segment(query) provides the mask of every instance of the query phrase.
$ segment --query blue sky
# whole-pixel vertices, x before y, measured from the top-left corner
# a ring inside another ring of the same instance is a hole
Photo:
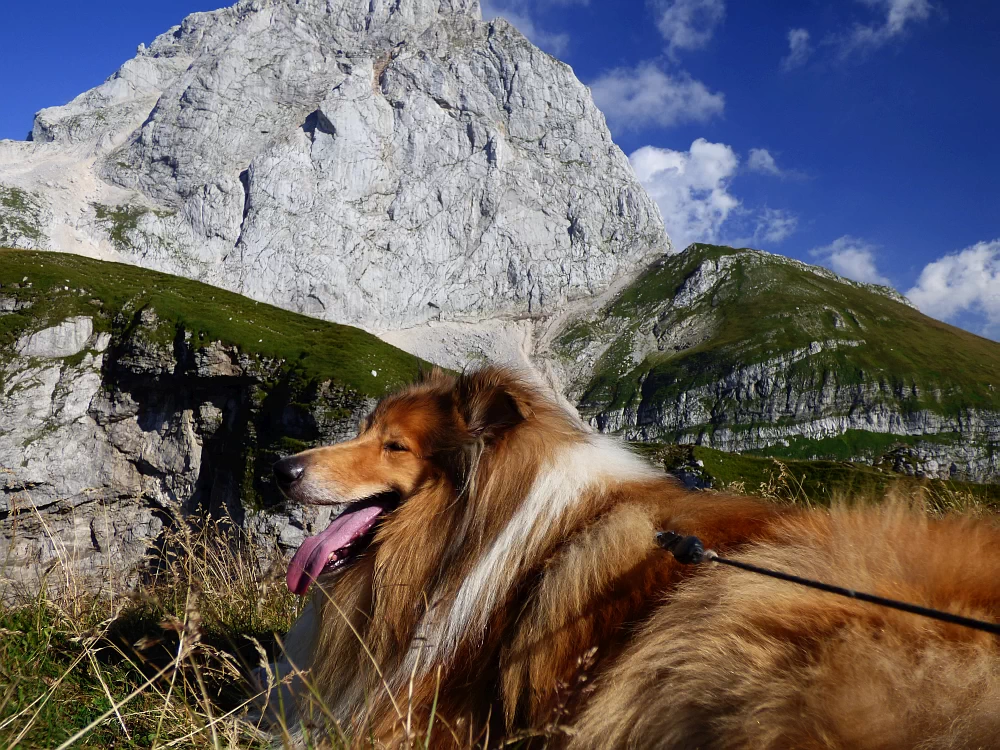
[[[663,211],[667,228],[678,246],[697,240],[745,244],[820,263],[859,279],[892,283],[929,313],[1000,339],[1000,140],[997,136],[1000,104],[1000,3],[982,0],[718,0],[490,0],[483,5],[487,16],[504,15],[542,47],[572,65],[607,115],[612,132]],[[162,0],[152,3],[51,0],[43,13],[26,3],[6,7],[0,34],[0,68],[3,72],[0,138],[24,138],[36,109],[62,103],[107,77],[143,43],[195,11],[216,8],[225,1]]]

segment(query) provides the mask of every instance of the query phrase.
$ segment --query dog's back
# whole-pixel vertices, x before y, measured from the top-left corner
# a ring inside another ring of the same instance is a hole
[[[1000,748],[1000,637],[804,588],[730,568],[708,566],[678,588],[647,623],[618,663],[605,674],[572,732],[571,747],[749,748]],[[733,556],[752,563],[972,617],[994,620],[1000,609],[1000,532],[991,524],[958,519],[933,521],[898,504],[880,509],[841,509],[797,515],[778,524],[774,540],[752,546]]]

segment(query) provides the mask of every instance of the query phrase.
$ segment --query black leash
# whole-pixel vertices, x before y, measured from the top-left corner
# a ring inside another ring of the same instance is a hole
[[[993,634],[1000,635],[1000,624],[965,617],[942,611],[852,590],[722,557],[712,550],[706,550],[701,540],[694,536],[684,536],[672,531],[656,533],[656,541],[659,546],[672,554],[677,561],[685,565],[706,562],[714,562],[849,598],[866,602]]]

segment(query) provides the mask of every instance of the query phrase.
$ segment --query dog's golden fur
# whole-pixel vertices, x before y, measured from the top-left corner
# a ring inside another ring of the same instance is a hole
[[[963,519],[932,520],[897,503],[888,507],[802,511],[743,497],[688,492],[608,438],[591,434],[552,400],[505,369],[490,367],[456,378],[438,372],[380,403],[356,440],[299,455],[306,472],[289,496],[303,502],[343,502],[392,491],[400,506],[384,517],[370,546],[347,567],[320,577],[306,621],[289,638],[289,646],[330,712],[347,731],[391,745],[424,733],[434,711],[432,744],[444,746],[544,729],[554,746],[665,748],[956,748],[1000,746],[1000,638],[717,566],[681,567],[653,541],[657,529],[696,534],[718,551],[778,569],[992,621],[1000,612],[1000,533],[994,524]]]

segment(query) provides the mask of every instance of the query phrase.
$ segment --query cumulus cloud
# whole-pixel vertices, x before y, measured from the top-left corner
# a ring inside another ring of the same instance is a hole
[[[782,171],[777,165],[776,161],[767,149],[757,148],[752,148],[749,152],[747,163],[747,167],[750,171],[777,176],[781,175]]]
[[[717,26],[721,23],[725,15],[725,0],[654,0],[652,4],[658,15],[658,28],[668,44],[668,51],[672,54],[679,50],[691,50],[705,47],[711,39]]]
[[[568,33],[558,33],[543,28],[537,23],[532,15],[532,10],[537,6],[526,0],[484,0],[481,4],[483,18],[487,20],[503,17],[536,45],[555,56],[561,56],[569,49],[570,37]],[[545,0],[544,4],[565,5],[580,4],[585,6],[590,0]]]
[[[889,279],[879,272],[875,256],[876,246],[850,235],[844,235],[828,245],[811,250],[811,254],[839,275],[861,282],[885,285],[891,285]]]
[[[590,84],[596,105],[603,111],[611,126],[623,130],[653,125],[667,127],[683,122],[704,121],[723,112],[725,99],[722,93],[712,92],[701,82],[693,79],[686,73],[670,75],[651,62],[644,62],[633,68],[620,68],[606,73]]]
[[[695,242],[719,242],[736,246],[779,244],[797,230],[798,217],[787,210],[766,208],[748,210],[731,190],[731,184],[739,169],[739,157],[730,146],[701,139],[693,142],[688,152],[648,146],[633,152],[629,159],[640,182],[659,207],[667,230],[676,249],[680,250]]]
[[[740,207],[740,201],[729,192],[729,185],[738,168],[739,158],[730,146],[699,139],[694,141],[688,151],[679,151],[651,146],[640,148],[630,156],[630,161],[640,182],[659,206],[668,232],[677,248],[682,249],[694,241],[716,241],[722,226],[733,211]]]
[[[989,242],[980,242],[957,253],[951,254],[929,264],[922,271],[915,285],[905,294],[921,311],[933,317],[952,320],[963,314],[971,314],[985,317],[987,322],[984,334],[996,336],[1000,331],[1000,239]]]
[[[838,43],[840,56],[844,59],[869,52],[883,46],[892,40],[904,34],[908,28],[914,24],[928,20],[935,8],[929,0],[858,0],[879,13],[879,20],[871,24],[856,24],[849,33],[839,38]]]
[[[801,28],[789,29],[788,35],[789,51],[787,56],[782,59],[781,66],[783,70],[788,71],[800,67],[806,63],[812,52],[810,41],[810,34],[808,30]]]

